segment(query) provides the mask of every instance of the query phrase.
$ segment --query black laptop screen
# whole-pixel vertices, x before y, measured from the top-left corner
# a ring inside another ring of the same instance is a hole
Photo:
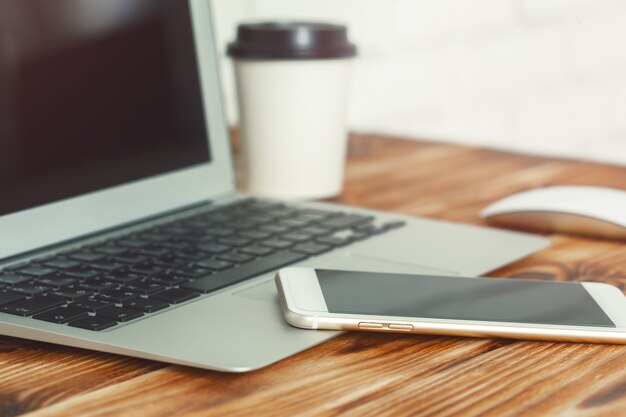
[[[175,0],[0,0],[0,215],[9,213],[101,189],[210,161],[188,1]]]

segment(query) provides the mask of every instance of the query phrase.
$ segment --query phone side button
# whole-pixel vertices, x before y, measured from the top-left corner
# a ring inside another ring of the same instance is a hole
[[[365,322],[359,322],[358,326],[359,328],[370,329],[379,329],[384,327],[383,324],[379,323]]]
[[[391,330],[407,331],[411,331],[413,330],[413,326],[412,325],[402,324],[391,324],[387,327]]]

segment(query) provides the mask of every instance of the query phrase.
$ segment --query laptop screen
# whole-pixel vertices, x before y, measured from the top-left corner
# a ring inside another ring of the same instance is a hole
[[[0,216],[40,205],[207,162],[210,158],[188,1],[175,0],[0,0],[0,197]]]

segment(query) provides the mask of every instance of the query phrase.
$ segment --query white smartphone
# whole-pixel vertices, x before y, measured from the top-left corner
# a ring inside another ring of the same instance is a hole
[[[453,276],[431,276],[299,268],[284,268],[277,273],[276,280],[284,317],[293,326],[309,329],[351,330],[487,337],[626,344],[626,298],[618,288],[604,283],[588,282],[558,282],[518,279],[472,278]]]

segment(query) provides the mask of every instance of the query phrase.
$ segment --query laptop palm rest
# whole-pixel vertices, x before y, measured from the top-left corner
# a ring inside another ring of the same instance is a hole
[[[297,266],[309,266],[313,268],[360,271],[369,272],[416,274],[447,275],[458,275],[458,272],[432,268],[415,264],[391,261],[370,256],[357,255],[349,253],[345,253],[319,262],[309,261]],[[235,296],[260,301],[278,304],[277,292],[273,279],[249,288],[232,294]]]

